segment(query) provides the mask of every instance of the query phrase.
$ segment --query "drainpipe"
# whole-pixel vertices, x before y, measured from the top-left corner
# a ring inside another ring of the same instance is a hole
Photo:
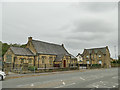
[[[34,57],[34,67],[35,65],[35,55]]]
[[[92,62],[91,55],[90,53],[90,66],[92,66]]]
[[[36,59],[34,55],[34,75],[35,73],[35,59]]]
[[[40,59],[38,54],[38,69],[39,67],[39,59]]]

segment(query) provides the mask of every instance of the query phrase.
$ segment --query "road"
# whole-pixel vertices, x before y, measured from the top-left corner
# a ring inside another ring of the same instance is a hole
[[[101,69],[87,70],[83,72],[75,71],[70,72],[66,73],[60,73],[48,75],[43,76],[27,77],[23,78],[9,79],[2,82],[3,89],[4,88],[117,88],[118,86],[118,68],[112,68],[110,69]]]

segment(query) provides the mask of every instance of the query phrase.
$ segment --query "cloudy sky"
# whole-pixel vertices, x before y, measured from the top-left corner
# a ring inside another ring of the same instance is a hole
[[[117,47],[118,43],[118,9],[117,2],[88,2],[36,2],[24,2],[14,3],[16,2],[8,3],[7,2],[2,4],[2,42],[13,43],[25,44],[27,42],[27,38],[30,36],[37,40],[45,41],[53,43],[60,44],[64,43],[66,49],[71,53],[76,56],[78,53],[82,53],[84,49],[85,48],[89,48],[100,47],[109,46],[110,51],[111,53],[111,57],[115,58],[115,53],[114,48],[115,44]]]

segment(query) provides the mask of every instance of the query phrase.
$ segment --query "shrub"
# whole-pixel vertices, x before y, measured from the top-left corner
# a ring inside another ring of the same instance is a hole
[[[30,66],[29,65],[28,70],[33,71],[34,71],[34,67],[36,71],[37,69],[38,68],[34,66]]]
[[[90,67],[95,68],[100,68],[102,66],[99,64],[92,64],[92,66]]]

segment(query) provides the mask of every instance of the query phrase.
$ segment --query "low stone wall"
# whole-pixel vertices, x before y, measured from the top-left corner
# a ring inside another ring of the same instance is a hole
[[[45,68],[41,69],[43,68],[39,69],[35,70],[36,71],[24,70],[12,70],[12,72],[21,74],[34,73],[40,73],[47,72],[51,72],[64,71],[74,70],[78,70],[80,68],[76,67],[71,67],[69,68],[52,68],[54,69],[50,68],[46,68],[45,70]]]

